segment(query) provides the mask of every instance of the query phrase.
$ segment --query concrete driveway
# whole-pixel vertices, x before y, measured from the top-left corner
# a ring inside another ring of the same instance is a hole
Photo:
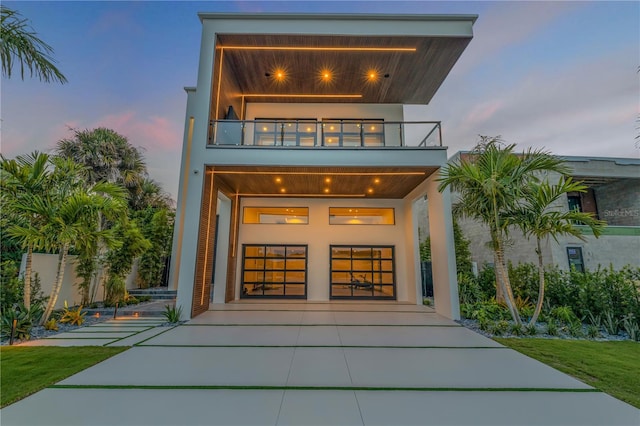
[[[337,303],[245,304],[222,305],[176,328],[149,327],[147,319],[127,325],[141,331],[102,344],[135,344],[132,348],[1,411],[1,425],[414,425],[640,425],[640,411],[551,368],[466,329],[422,306],[384,303]],[[114,335],[127,326],[119,321],[103,325],[112,326]]]

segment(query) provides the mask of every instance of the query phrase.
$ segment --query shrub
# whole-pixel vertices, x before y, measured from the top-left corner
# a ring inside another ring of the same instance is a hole
[[[182,312],[182,307],[177,307],[175,306],[171,307],[167,304],[165,307],[165,312],[163,312],[164,317],[166,318],[167,322],[172,323],[177,323],[181,320]]]
[[[515,268],[510,261],[508,264],[508,273],[514,295],[514,297],[524,300],[537,300],[539,283],[538,269],[536,265],[532,263],[519,263]]]
[[[58,324],[56,320],[57,319],[52,318],[48,320],[44,325],[45,330],[58,331]]]
[[[640,328],[637,321],[631,313],[623,318],[622,324],[623,328],[631,340],[640,341]]]
[[[566,325],[570,325],[580,323],[580,321],[569,306],[560,306],[552,309],[550,313],[550,316],[562,324]]]
[[[466,273],[459,273],[457,277],[458,281],[459,297],[460,303],[477,303],[483,299],[483,295],[476,278],[470,274]]]
[[[3,335],[9,337],[13,326],[13,321],[16,320],[16,326],[14,334],[14,338],[21,340],[28,340],[30,337],[31,330],[34,324],[41,318],[43,311],[42,305],[38,304],[32,305],[30,309],[28,309],[21,303],[17,303],[11,309],[6,309],[2,312],[0,328]]]
[[[559,332],[558,326],[557,325],[555,321],[551,318],[549,318],[546,325],[546,333],[549,335],[553,336],[557,336]]]
[[[484,266],[479,273],[477,280],[478,285],[482,296],[482,300],[488,300],[496,296],[496,280],[494,267],[489,265],[484,265]]]
[[[495,322],[494,322],[490,330],[492,334],[496,336],[500,336],[504,335],[509,328],[509,324],[508,321],[504,320],[500,320]]]
[[[579,322],[574,322],[569,324],[567,329],[570,335],[577,338],[579,337],[583,337],[584,335],[582,328],[582,324]]]
[[[525,331],[522,325],[520,325],[515,323],[510,326],[510,332],[512,335],[519,336],[523,335]]]
[[[530,336],[534,336],[536,335],[538,331],[536,325],[534,324],[528,324],[525,328],[525,330],[526,334]]]
[[[620,322],[614,315],[612,311],[605,311],[603,318],[603,326],[606,332],[610,335],[616,335],[618,334]]]
[[[64,309],[60,317],[59,321],[62,323],[67,323],[71,325],[77,325],[79,326],[83,324],[86,312],[82,312],[82,306],[79,306],[76,310],[68,308],[67,302],[65,299],[64,305]]]
[[[600,328],[592,324],[587,326],[587,336],[590,338],[594,339],[600,337]]]

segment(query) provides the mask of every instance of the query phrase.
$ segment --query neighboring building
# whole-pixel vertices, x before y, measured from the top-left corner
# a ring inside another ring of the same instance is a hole
[[[543,243],[543,256],[545,264],[557,266],[561,269],[568,270],[571,264],[579,270],[595,270],[600,264],[603,268],[611,265],[617,270],[627,265],[640,266],[640,159],[561,156],[572,170],[571,175],[575,181],[582,181],[589,187],[586,193],[570,193],[557,202],[555,208],[562,212],[572,209],[593,213],[597,218],[605,221],[607,226],[599,238],[595,238],[587,227],[584,227],[585,241],[569,236],[559,236],[557,242],[551,238]],[[465,237],[470,240],[470,248],[473,261],[477,263],[479,269],[494,262],[492,251],[488,247],[489,237],[488,228],[474,221],[462,218],[459,222]],[[533,262],[537,264],[537,256],[535,252],[535,239],[526,240],[519,231],[513,230],[507,250],[507,259],[516,264],[520,262]],[[449,161],[458,161],[462,153],[457,153]],[[549,175],[551,181],[559,179],[559,174]]]
[[[435,309],[448,318],[459,318],[449,192],[437,192],[437,172],[448,160],[438,121],[408,121],[417,114],[424,118],[426,107],[472,38],[473,15],[261,15],[201,13],[202,36],[197,87],[187,88],[188,100],[172,260],[170,286],[178,290],[178,304],[191,318],[207,310],[210,304],[259,299],[324,301],[343,300],[386,300],[422,304],[419,262],[417,211],[413,205],[428,197],[433,259]]]

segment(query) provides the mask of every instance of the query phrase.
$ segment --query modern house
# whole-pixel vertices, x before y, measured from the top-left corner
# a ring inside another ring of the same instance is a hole
[[[186,88],[188,96],[171,270],[170,287],[177,288],[177,303],[190,318],[208,310],[209,304],[292,299],[313,302],[361,300],[422,304],[416,203],[428,197],[433,260],[435,311],[449,318],[459,318],[450,193],[437,191],[438,170],[447,162],[447,150],[442,141],[441,123],[424,114],[425,108],[471,40],[475,15],[306,15],[201,13],[202,33],[197,86]]]
[[[583,227],[584,240],[570,236],[558,236],[557,241],[550,239],[543,242],[542,252],[545,264],[554,265],[563,270],[569,270],[571,266],[581,271],[595,269],[599,266],[620,269],[627,265],[640,266],[640,159],[623,158],[561,156],[572,170],[571,175],[574,181],[581,181],[589,188],[584,193],[570,193],[558,201],[553,207],[559,211],[577,210],[591,213],[597,218],[605,221],[607,225],[600,237],[596,239],[587,227]],[[459,222],[465,237],[470,240],[470,248],[472,259],[480,270],[484,264],[493,264],[494,260],[492,252],[487,245],[489,238],[488,228],[480,223],[462,218]],[[537,263],[537,256],[535,252],[535,239],[526,239],[515,229],[510,238],[507,259],[514,263],[527,262]],[[427,225],[423,219],[420,232],[423,237],[428,233]],[[450,160],[457,161],[466,152],[458,152]],[[559,175],[555,174],[546,177],[552,182],[558,179]],[[453,193],[454,203],[456,197]]]

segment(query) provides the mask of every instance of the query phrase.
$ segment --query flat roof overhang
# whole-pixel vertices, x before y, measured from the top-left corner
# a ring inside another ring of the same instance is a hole
[[[267,15],[199,14],[204,23],[211,19],[216,39],[216,78],[220,78],[220,97],[242,97],[242,102],[323,102],[417,104],[428,104],[472,38],[472,27],[477,15],[417,15],[413,16],[349,15]]]
[[[236,195],[244,197],[280,197],[293,198],[297,197],[332,198],[401,199],[405,197],[417,186],[433,173],[437,171],[439,167],[415,167],[411,168],[385,167],[285,167],[209,166],[206,174],[213,174],[221,189],[229,195]]]

